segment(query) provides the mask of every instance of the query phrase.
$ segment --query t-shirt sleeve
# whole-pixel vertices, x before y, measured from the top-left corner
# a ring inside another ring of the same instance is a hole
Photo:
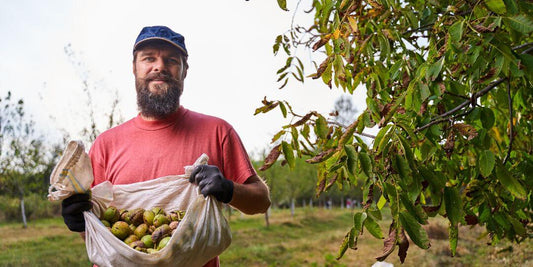
[[[91,147],[89,151],[89,158],[90,156],[93,172],[94,180],[92,186],[92,187],[105,181],[105,169],[103,163],[103,152],[100,147],[100,143],[98,138],[97,138]]]
[[[246,150],[240,138],[236,132],[233,128],[231,128],[223,142],[224,168],[224,173],[225,177],[237,183],[243,184],[249,177],[257,174],[250,160]]]

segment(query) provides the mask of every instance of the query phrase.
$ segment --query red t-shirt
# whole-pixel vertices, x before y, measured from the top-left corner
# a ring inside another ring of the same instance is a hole
[[[149,180],[163,176],[183,174],[185,166],[192,165],[201,154],[206,153],[209,158],[208,164],[217,166],[226,178],[238,183],[243,183],[250,177],[256,174],[245,149],[239,137],[231,125],[221,119],[191,111],[181,106],[178,111],[165,120],[155,121],[147,121],[138,116],[118,126],[106,131],[97,137],[89,152],[93,168],[94,180],[93,186],[108,180],[113,184],[126,184]],[[218,257],[209,262],[204,266],[218,266]]]

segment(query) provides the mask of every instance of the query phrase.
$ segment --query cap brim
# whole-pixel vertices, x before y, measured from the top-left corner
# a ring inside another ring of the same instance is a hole
[[[171,41],[167,39],[159,37],[151,37],[142,40],[134,44],[133,51],[135,52],[138,46],[148,41],[159,40],[164,41],[172,45],[177,48],[181,51],[187,56],[188,56],[188,53],[183,48]]]

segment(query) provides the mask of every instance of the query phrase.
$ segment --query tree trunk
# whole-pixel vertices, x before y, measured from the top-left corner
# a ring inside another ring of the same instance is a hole
[[[23,223],[23,228],[27,228],[27,224],[25,212],[24,198],[22,195],[20,199],[21,211]]]
[[[271,208],[269,207],[265,213],[265,220],[266,226],[268,229],[269,225],[269,215]]]
[[[294,217],[295,211],[295,199],[293,198],[291,198],[291,202],[290,206],[291,210],[291,216]]]

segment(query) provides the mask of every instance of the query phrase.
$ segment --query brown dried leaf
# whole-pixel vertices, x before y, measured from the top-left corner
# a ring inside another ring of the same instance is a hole
[[[386,117],[386,116],[389,112],[392,105],[391,103],[386,103],[388,104],[384,105],[380,112],[380,114],[382,117]]]
[[[277,160],[281,153],[281,144],[279,144],[273,148],[265,159],[264,162],[263,166],[262,166],[258,169],[261,171],[263,171],[271,167]]]
[[[307,114],[299,120],[290,126],[294,127],[297,127],[302,125],[308,121],[315,112],[311,112]]]
[[[323,73],[326,69],[328,65],[329,61],[329,57],[328,57],[320,64],[318,70],[317,68],[317,72],[313,77],[313,79],[317,79],[320,78]]]
[[[478,218],[477,217],[477,216],[469,214],[468,213],[465,217],[465,221],[467,222],[467,225],[477,225],[479,222]]]
[[[330,40],[331,36],[331,34],[327,34],[318,41],[313,45],[313,51],[315,51],[324,45]]]
[[[306,162],[312,164],[321,162],[329,158],[335,152],[336,148],[331,148],[329,149],[321,152],[313,158],[306,160]]]
[[[473,25],[473,28],[477,31],[481,33],[493,32],[496,29],[492,28],[491,29],[491,25],[494,26],[494,24],[489,25],[488,27],[484,26],[480,24],[476,25]]]
[[[492,68],[488,70],[486,74],[481,77],[480,78],[478,82],[481,83],[485,82],[486,81],[492,77],[493,77],[496,72],[496,68]]]
[[[443,148],[446,153],[447,157],[450,158],[453,152],[455,144],[455,134],[453,130],[451,130],[443,147]]]
[[[324,176],[319,178],[322,179],[319,182],[316,188],[316,197],[319,197],[322,192],[324,191],[326,183],[326,178],[324,174]]]
[[[422,206],[423,209],[427,214],[436,212],[440,209],[440,206]]]
[[[464,123],[457,123],[452,126],[456,129],[464,136],[466,136],[468,141],[472,140],[473,138],[477,137],[478,134],[476,129],[472,126]]]
[[[425,102],[423,102],[420,108],[419,113],[421,115],[422,115],[426,112],[428,103],[426,100]]]
[[[403,72],[402,81],[402,86],[403,88],[407,88],[411,80],[409,74],[407,72]]]
[[[400,240],[399,240],[398,244],[399,248],[398,255],[402,264],[403,264],[407,255],[407,251],[409,247],[409,242],[407,238],[403,229],[402,230],[399,235]]]
[[[388,236],[384,241],[384,245],[382,250],[382,254],[380,256],[376,257],[376,260],[380,261],[384,261],[394,250],[395,249],[397,232],[393,221],[390,226],[389,230],[389,234]]]

